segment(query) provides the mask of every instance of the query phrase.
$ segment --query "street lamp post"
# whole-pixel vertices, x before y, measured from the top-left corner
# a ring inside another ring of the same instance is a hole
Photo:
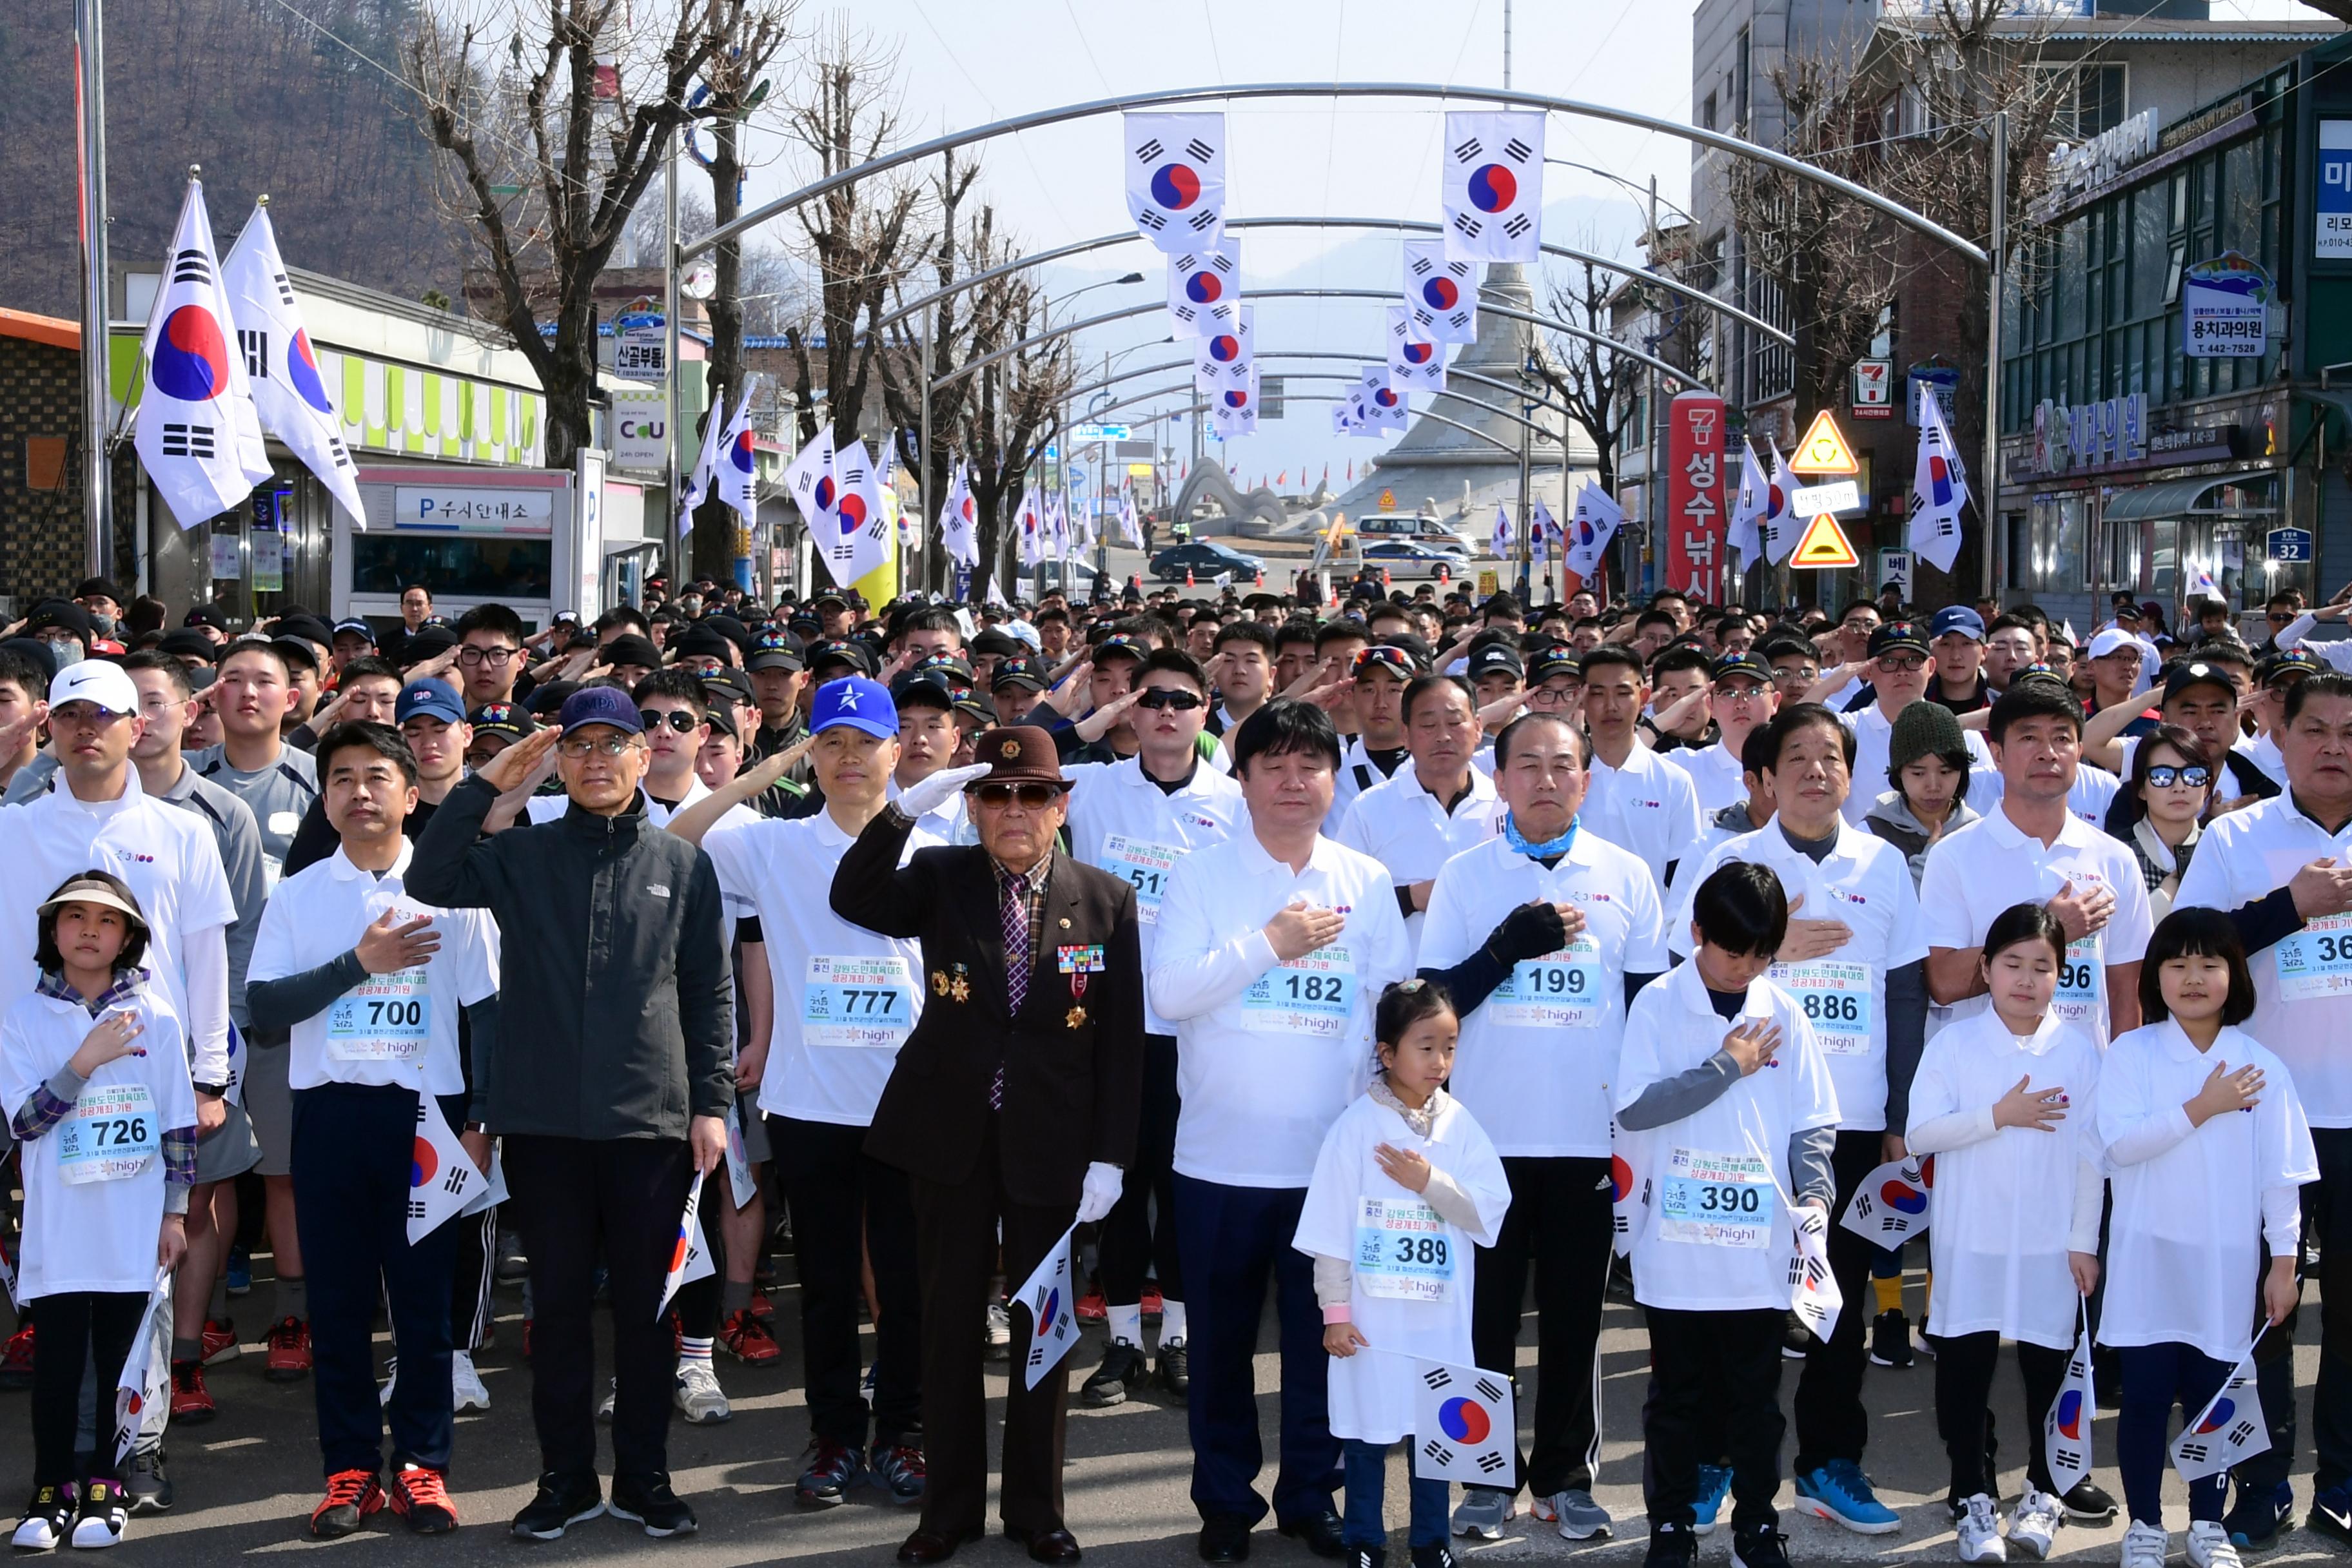
[[[1063,402],[1057,444],[1059,455],[1057,459],[1058,479],[1066,513],[1069,498],[1068,479],[1071,465],[1072,440],[1067,401]],[[1132,285],[1145,281],[1145,275],[1139,271],[1132,271],[1120,277],[1083,286],[1062,297],[1059,302],[1066,306],[1084,294],[1100,288]],[[1068,554],[1066,550],[1056,562],[1062,585],[1066,592],[1068,574]],[[1050,329],[1053,301],[1049,300],[1045,313],[1046,323]]]

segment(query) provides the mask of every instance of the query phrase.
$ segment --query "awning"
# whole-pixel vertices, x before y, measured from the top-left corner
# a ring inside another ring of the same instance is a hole
[[[2215,489],[2263,476],[2232,475],[2183,479],[2115,490],[2106,500],[2101,515],[2106,522],[2137,521],[2150,519],[2182,518],[2193,515],[2250,517],[2275,515],[2275,508],[2239,509],[2207,508],[2200,505]]]

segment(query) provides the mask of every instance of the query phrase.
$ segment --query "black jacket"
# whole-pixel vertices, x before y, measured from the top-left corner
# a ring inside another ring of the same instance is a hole
[[[639,805],[613,818],[577,810],[543,825],[520,824],[487,839],[479,832],[498,793],[477,776],[452,790],[418,839],[405,885],[411,897],[426,905],[490,909],[500,929],[501,1027],[488,1061],[476,1061],[476,1115],[494,1131],[592,1139],[686,1137],[688,1116],[723,1116],[731,1101],[732,991],[719,890],[712,864],[698,847],[648,825]]]

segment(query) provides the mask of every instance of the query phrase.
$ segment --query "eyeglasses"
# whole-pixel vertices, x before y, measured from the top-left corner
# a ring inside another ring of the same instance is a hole
[[[1197,693],[1187,690],[1166,689],[1147,689],[1138,698],[1138,706],[1152,710],[1171,710],[1181,711],[1189,711],[1203,707],[1203,699]]]
[[[674,732],[680,734],[690,733],[708,721],[684,709],[666,711],[641,709],[638,713],[641,722],[648,731],[666,726]]]
[[[1809,687],[1819,679],[1818,668],[1811,665],[1791,665],[1773,668],[1772,679],[1776,686]]]
[[[1876,660],[1876,666],[1881,670],[1891,673],[1916,671],[1924,668],[1927,661],[1926,656],[1915,654],[1883,656]]]
[[[1016,801],[1024,810],[1042,811],[1050,805],[1061,792],[1055,786],[1039,783],[1010,784],[994,783],[978,784],[969,792],[984,806],[1000,809]]]
[[[460,664],[472,667],[486,663],[503,666],[519,655],[520,649],[501,647],[492,647],[468,646],[462,648],[457,658]]]
[[[578,762],[597,754],[615,761],[638,745],[635,737],[614,736],[594,740],[564,739],[558,742],[557,750],[565,758]]]
[[[1759,700],[1765,693],[1765,688],[1758,685],[1731,686],[1718,683],[1714,689],[1713,695],[1719,700],[1734,703],[1742,703]]]
[[[2211,771],[2202,763],[2179,766],[2165,764],[2153,764],[2146,771],[2146,782],[2149,786],[2159,789],[2168,789],[2179,784],[2200,789],[2209,786],[2212,778]]]
[[[1526,700],[1532,706],[1559,706],[1574,703],[1581,695],[1581,685],[1571,683],[1558,686],[1548,684],[1528,689],[1525,694]]]

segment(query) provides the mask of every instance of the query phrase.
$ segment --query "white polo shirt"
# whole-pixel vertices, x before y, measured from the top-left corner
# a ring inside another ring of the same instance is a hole
[[[1063,774],[1073,782],[1066,812],[1072,850],[1080,860],[1126,880],[1135,889],[1143,967],[1148,974],[1156,947],[1160,910],[1175,867],[1188,855],[1246,831],[1248,816],[1239,784],[1204,762],[1196,762],[1189,780],[1167,791],[1144,773],[1139,756],[1116,763],[1065,765]],[[1164,1036],[1175,1034],[1174,1026],[1153,1012],[1146,1000],[1146,1031]]]
[[[1632,748],[1622,769],[1612,767],[1595,752],[1590,759],[1587,794],[1579,816],[1580,827],[1643,859],[1655,881],[1663,885],[1667,880],[1667,867],[1688,851],[1701,837],[1705,826],[1690,776],[1673,762],[1637,743]]]
[[[1692,781],[1703,818],[1709,821],[1725,806],[1746,802],[1748,794],[1739,754],[1720,742],[1696,750],[1685,749],[1673,752],[1670,760],[1684,770]]]
[[[1451,859],[1438,873],[1422,935],[1421,963],[1428,968],[1451,968],[1478,950],[1513,909],[1538,900],[1573,906],[1583,914],[1586,928],[1565,950],[1515,966],[1510,980],[1463,1019],[1451,1088],[1503,1153],[1514,1156],[1606,1158],[1612,1152],[1611,1109],[1624,1023],[1624,975],[1663,973],[1669,965],[1658,890],[1645,866],[1633,855],[1580,829],[1559,865],[1549,868],[1496,837]]]
[[[1879,704],[1865,709],[1836,715],[1854,737],[1855,752],[1850,773],[1852,784],[1843,810],[1847,822],[1859,825],[1880,793],[1897,786],[1888,780],[1892,721],[1885,717]],[[1991,759],[1981,733],[1969,729],[1961,732],[1973,765],[1991,766]],[[1976,787],[1972,777],[1969,804],[1982,809],[1975,796]]]
[[[1411,955],[1388,872],[1378,861],[1318,837],[1303,873],[1270,857],[1251,832],[1189,855],[1175,869],[1163,900],[1146,994],[1152,1010],[1176,1026],[1181,1102],[1173,1163],[1180,1174],[1229,1185],[1284,1189],[1307,1186],[1325,1132],[1369,1081],[1373,1058],[1372,1021],[1379,995],[1387,984],[1412,974]],[[1339,940],[1300,959],[1279,963],[1263,927],[1295,900],[1347,915]]]
[[[1497,836],[1503,811],[1492,778],[1474,766],[1467,770],[1467,793],[1450,812],[1421,782],[1410,759],[1396,774],[1359,796],[1332,837],[1339,842],[1375,858],[1387,868],[1395,887],[1433,879],[1451,858]],[[1409,942],[1418,952],[1426,913],[1415,912],[1404,920]]]
[[[2102,833],[2111,802],[2122,787],[2121,778],[2088,763],[2079,765],[2067,798],[2068,810],[2078,819]],[[1966,804],[1981,815],[1992,816],[2005,795],[2005,782],[1997,765],[1988,761],[1976,763],[1970,770]]]
[[[1930,947],[1962,949],[1980,947],[1993,920],[2014,903],[2048,901],[2071,880],[2079,895],[2104,882],[2116,896],[2108,923],[2101,930],[2069,945],[2052,1012],[2105,1046],[2109,1037],[2106,966],[2138,962],[2153,929],[2144,880],[2128,847],[2066,814],[2057,840],[2049,847],[2018,828],[2001,806],[1978,819],[1939,838],[1927,853],[1918,895]],[[1979,994],[1952,1006],[1955,1020],[1984,1010],[1988,998]]]
[[[1349,808],[1359,795],[1395,775],[1384,773],[1370,756],[1361,735],[1344,738],[1340,765],[1336,773],[1333,803],[1323,826],[1325,836],[1335,836]],[[1412,765],[1409,757],[1400,759],[1396,768],[1400,773]]]
[[[425,916],[441,944],[430,960],[411,969],[367,976],[327,1008],[292,1026],[288,1081],[297,1090],[333,1083],[423,1088],[436,1096],[463,1094],[467,1089],[457,1040],[461,1009],[497,993],[499,984],[497,938],[487,910],[429,907],[404,895],[404,878],[412,860],[414,842],[403,837],[394,866],[381,877],[352,865],[341,845],[331,857],[278,882],[263,912],[248,971],[248,981],[278,980],[322,966],[353,949],[373,922],[390,910],[398,924]]]
[[[759,921],[774,1001],[770,1051],[757,1095],[760,1110],[794,1120],[861,1127],[869,1125],[900,1047],[919,1020],[927,998],[919,941],[890,939],[839,919],[827,896],[840,861],[854,840],[824,810],[804,819],[725,821],[702,840],[724,895],[743,904]],[[922,824],[909,833],[898,862],[903,867],[915,851],[941,842]]]
[[[2244,1027],[2286,1063],[2313,1127],[2352,1128],[2352,913],[2307,921],[2301,931],[2249,958],[2258,1005]],[[2214,818],[2207,827],[2175,897],[2174,907],[2204,906],[2230,913],[2285,886],[2304,866],[2322,858],[2352,862],[2352,823],[2335,836],[2301,812],[2289,793]]]
[[[1926,959],[1928,943],[1906,858],[1896,847],[1841,819],[1832,848],[1819,864],[1791,845],[1777,818],[1763,829],[1728,840],[1678,874],[1678,899],[1666,928],[1669,945],[1679,958],[1690,954],[1691,910],[1696,889],[1719,865],[1738,861],[1762,865],[1775,872],[1790,902],[1804,900],[1793,918],[1840,921],[1853,933],[1841,947],[1815,961],[1772,965],[1769,978],[1797,999],[1808,1016],[1836,1089],[1843,1130],[1885,1131],[1887,1032],[1885,972]]]

